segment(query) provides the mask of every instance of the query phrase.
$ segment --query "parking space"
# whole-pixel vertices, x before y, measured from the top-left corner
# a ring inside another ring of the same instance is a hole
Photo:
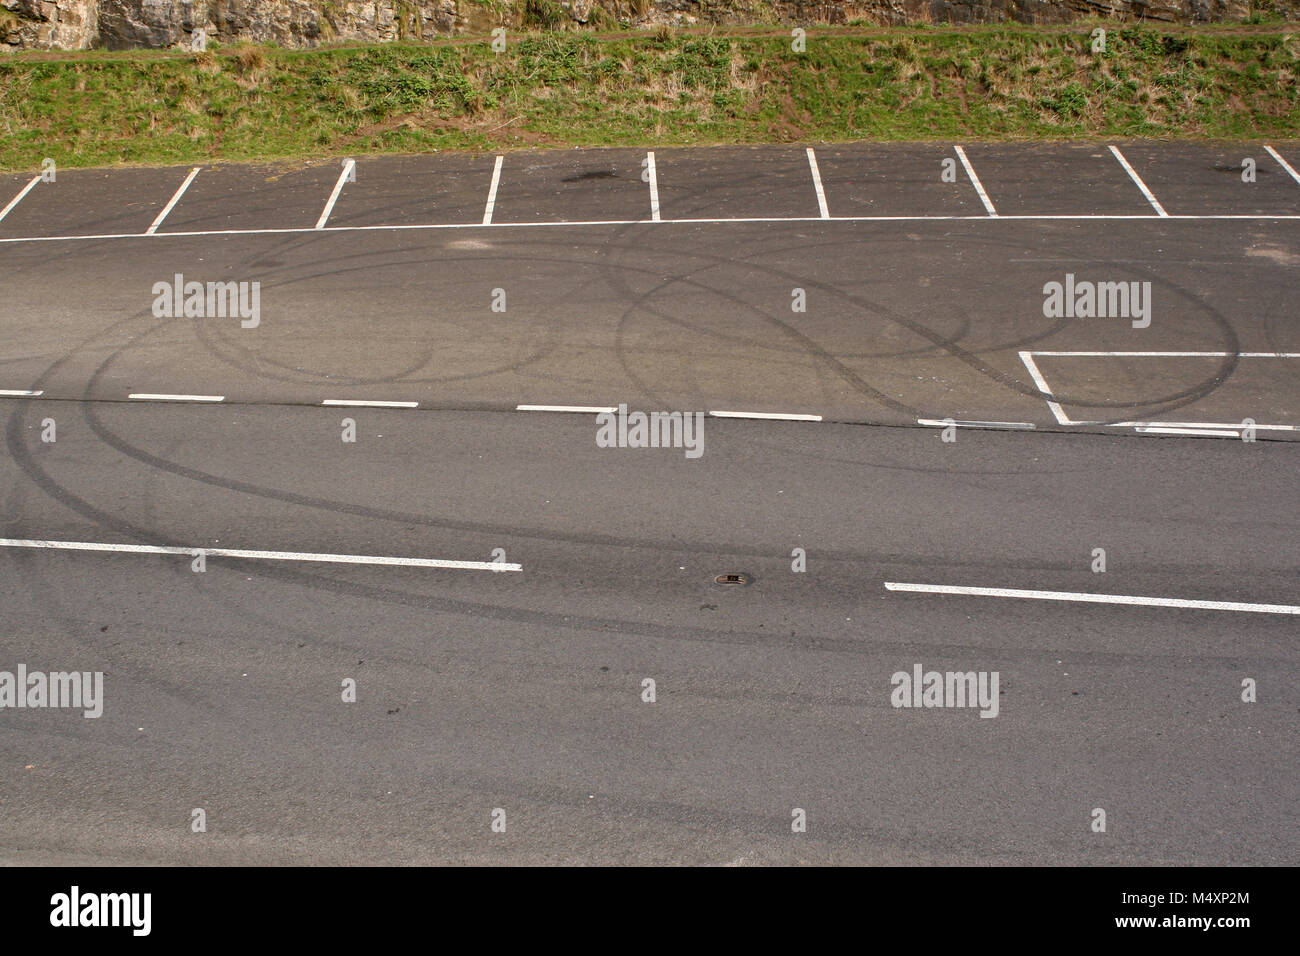
[[[1041,378],[1070,422],[1110,422],[1149,423],[1190,426],[1239,425],[1248,417],[1262,430],[1295,430],[1300,424],[1300,353],[1148,352],[1092,352],[1056,353],[1045,351],[1028,353]]]
[[[415,225],[439,223],[481,223],[494,163],[491,155],[423,155],[408,156],[361,157],[356,160],[355,181],[345,184],[327,222],[331,226]],[[323,207],[327,194],[320,198]]]
[[[823,182],[831,216],[946,216],[985,215],[985,209],[951,146],[940,144],[851,144],[814,147]],[[945,171],[949,172],[952,181],[945,181]]]
[[[705,218],[709,219],[793,217],[819,217],[819,207],[816,191],[805,148],[763,147],[741,148],[720,147],[716,148],[656,150],[657,179],[662,219]]]
[[[977,144],[964,147],[970,161],[999,215],[1156,215],[1154,210],[1105,144],[1082,144]]]
[[[648,179],[643,179],[643,163],[648,155],[645,150],[609,150],[511,153],[504,158],[493,218],[494,222],[625,221],[651,219],[651,196]]]
[[[1130,142],[1121,144],[845,144],[808,147],[733,147],[654,150],[652,166],[644,149],[530,150],[503,154],[391,156],[292,164],[204,166],[191,178],[191,167],[58,171],[56,181],[31,183],[34,172],[0,175],[0,240],[146,233],[166,210],[157,233],[313,228],[323,220],[331,227],[547,224],[689,220],[927,218],[1030,216],[1048,218],[1197,216],[1300,217],[1300,174],[1288,160],[1300,161],[1297,143],[1224,145]],[[1253,181],[1243,180],[1243,159],[1254,159]],[[353,173],[340,185],[340,173],[350,167]]]
[[[158,233],[242,229],[309,228],[315,225],[340,175],[341,164],[331,162],[309,166],[205,166],[160,227]],[[147,219],[141,231],[150,224]]]
[[[56,170],[54,182],[39,181],[24,198],[14,206],[0,224],[0,236],[29,236],[34,237],[138,233],[146,230],[188,174],[189,167],[160,169]],[[10,191],[11,180],[5,186],[5,196],[0,202],[0,210],[32,179],[28,176],[18,177],[17,185]]]
[[[1300,185],[1262,145],[1250,144],[1204,146],[1192,144],[1140,144],[1119,146],[1123,154],[1170,215],[1300,215]],[[1300,153],[1293,150],[1289,157],[1285,148],[1273,147],[1295,169]],[[1243,181],[1247,158],[1254,161],[1254,182]]]

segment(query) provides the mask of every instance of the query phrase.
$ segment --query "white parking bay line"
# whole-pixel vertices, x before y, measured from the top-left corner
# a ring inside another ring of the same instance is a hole
[[[832,216],[830,221],[845,223],[895,223],[958,222],[985,224],[997,219],[1000,224],[1024,222],[1087,222],[1104,223],[1132,221],[1149,223],[1159,217],[1149,214],[988,214],[982,215],[894,215]],[[501,229],[524,229],[612,227],[644,226],[650,221],[643,218],[618,220],[582,220],[488,223],[472,222],[326,226],[321,232],[337,234],[356,232],[392,232],[479,229],[486,225]],[[149,237],[144,232],[0,237],[0,244],[72,242],[202,237],[291,235],[318,231],[313,227],[294,227],[198,230],[172,230]],[[821,216],[777,217],[681,218],[661,220],[663,224],[716,225],[767,223],[782,225],[821,222]],[[1165,217],[1171,222],[1281,222],[1300,221],[1300,214],[1170,214]]]
[[[536,411],[559,412],[584,413],[596,414],[603,413],[616,413],[618,410],[617,406],[582,406],[518,404],[515,409],[521,411]]]
[[[1300,173],[1294,168],[1277,152],[1271,146],[1265,145],[1264,148],[1288,173],[1299,185],[1300,183]]]
[[[0,396],[7,397],[36,397],[43,394],[43,390],[12,390],[0,389]]]
[[[1300,615],[1300,606],[1198,600],[1077,592],[1068,592],[938,585],[890,582],[884,582],[889,591],[1015,598],[1070,602],[1093,603],[1270,613]]]
[[[1169,215],[1134,169],[1115,146],[1109,145],[1109,149],[1125,170],[1134,183],[1138,186],[1144,196],[1155,210],[1159,216],[1165,217]]]
[[[816,193],[821,218],[826,219],[830,218],[822,181],[814,151],[810,146],[806,151]]]
[[[649,186],[651,210],[651,220],[657,222],[661,221],[660,206],[657,179],[657,170],[654,151],[647,151],[646,163],[647,177]]]
[[[1074,424],[1065,413],[1061,405],[1050,397],[1052,393],[1045,379],[1036,364],[1033,357],[1035,353],[1028,351],[1019,351],[1019,356],[1029,372],[1050,410],[1059,424]]]
[[[963,147],[955,144],[954,148],[969,179],[975,188],[987,212],[990,217],[998,217],[998,214],[967,157]]]
[[[482,224],[491,225],[503,163],[504,156],[497,156],[495,162]]]
[[[128,399],[147,401],[180,401],[203,402],[224,402],[224,396],[154,393],[130,393]]]
[[[146,235],[153,235],[167,216],[171,212],[187,189],[199,173],[202,167],[194,167],[163,209],[146,231]]]
[[[818,415],[778,413],[748,412],[710,410],[709,415],[722,418],[799,421],[823,421],[822,416]]]
[[[349,157],[344,163],[338,179],[328,200],[314,228],[318,230],[323,229],[340,195],[344,185],[352,174],[355,168],[355,161]]]
[[[0,547],[170,555],[225,557],[348,564],[439,568],[501,572],[522,571],[522,565],[502,562],[464,561],[439,559],[237,549],[223,548],[194,548],[69,541],[54,541],[0,538]]]
[[[420,403],[412,401],[379,401],[357,400],[335,400],[327,399],[322,402],[322,406],[361,407],[404,408],[418,408]]]
[[[0,221],[2,221],[9,213],[34,187],[41,179],[41,175],[36,175],[0,212]]]

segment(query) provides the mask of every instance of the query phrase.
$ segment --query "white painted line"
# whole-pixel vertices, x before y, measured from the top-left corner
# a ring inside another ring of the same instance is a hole
[[[322,402],[322,406],[363,407],[408,408],[418,408],[419,402],[383,401],[351,400],[333,400],[327,399]]]
[[[1145,434],[1186,435],[1206,437],[1240,438],[1240,433],[1236,431],[1202,429],[1161,426],[1150,426],[1148,427],[1137,427],[1135,431]]]
[[[9,213],[34,187],[41,179],[41,175],[36,175],[0,212],[0,221],[2,221]]]
[[[146,235],[153,235],[167,216],[173,209],[192,182],[200,172],[201,167],[194,167],[163,209],[146,231]]]
[[[87,234],[46,236],[0,237],[0,244],[35,242],[94,241],[173,237],[239,236],[250,235],[288,235],[310,232],[342,233],[367,231],[394,232],[417,230],[506,229],[620,227],[646,225],[651,221],[644,219],[487,223],[429,223],[327,226],[320,230],[310,227],[292,227],[202,230],[158,232],[152,238],[146,233]],[[818,216],[790,217],[685,218],[661,220],[663,224],[714,225],[757,223],[793,224],[822,222],[859,223],[888,222],[967,222],[1076,221],[1110,222],[1117,221],[1151,222],[1159,217],[1148,214],[999,214],[995,216],[973,215],[833,216],[827,221]],[[1248,222],[1300,221],[1300,214],[1172,214],[1165,217],[1171,222],[1239,221]]]
[[[1265,145],[1264,148],[1289,174],[1299,185],[1300,183],[1300,173],[1294,168],[1278,153],[1271,147],[1271,146]]]
[[[806,150],[814,184],[821,218],[826,220],[830,218],[822,181],[814,151],[810,146]]]
[[[999,216],[967,157],[962,146],[956,144],[954,148],[970,181],[974,186],[990,218]]]
[[[541,405],[521,404],[516,406],[516,410],[525,411],[565,412],[598,414],[603,413],[616,413],[618,410],[617,406],[579,406],[557,405]]]
[[[6,390],[0,389],[0,396],[7,397],[35,397],[43,394],[43,390]]]
[[[345,162],[331,194],[314,228],[318,230],[323,229],[342,190],[345,183],[355,167],[355,161],[349,157]]]
[[[890,591],[1035,599],[1040,600],[1131,605],[1288,614],[1300,614],[1300,606],[1197,600],[1091,593],[972,587],[885,582],[885,587]]]
[[[522,564],[379,556],[215,548],[192,548],[69,541],[53,541],[0,538],[1,547],[195,556],[201,554],[205,556],[370,565],[442,568],[502,572],[522,570]]]
[[[1035,428],[1034,423],[1018,422],[984,421],[971,421],[953,420],[952,424],[957,427],[1005,429],[1030,430]],[[949,424],[948,420],[930,419],[917,419],[918,424],[937,427],[945,427]]]
[[[818,415],[774,413],[726,411],[712,410],[708,413],[713,417],[728,418],[773,420],[806,421],[823,421],[822,416]]]
[[[1227,357],[1232,356],[1246,358],[1300,358],[1300,352],[1238,352],[1216,351],[1049,351],[1033,350],[1023,354],[1034,356],[1075,357]]]
[[[482,225],[491,225],[504,156],[496,156],[495,163],[483,219]]]
[[[224,396],[154,393],[130,393],[127,398],[136,400],[163,401],[224,402]]]
[[[1065,413],[1061,405],[1049,397],[1053,394],[1033,359],[1035,353],[1028,351],[1020,351],[1019,355],[1045,400],[1050,410],[1059,424],[1074,424]]]
[[[1168,217],[1168,214],[1151,191],[1125,158],[1115,146],[1111,145],[1109,149],[1125,170],[1160,217]]]
[[[1202,422],[1176,422],[1138,421],[1111,423],[1109,427],[1131,427],[1139,429],[1158,427],[1170,427],[1201,430],[1210,429],[1241,429],[1245,427],[1243,422],[1214,423]],[[1287,431],[1295,431],[1300,430],[1300,426],[1257,424],[1253,426],[1256,430]]]
[[[646,161],[650,194],[651,214],[651,220],[657,222],[661,221],[660,206],[657,179],[657,170],[654,151],[648,151]]]

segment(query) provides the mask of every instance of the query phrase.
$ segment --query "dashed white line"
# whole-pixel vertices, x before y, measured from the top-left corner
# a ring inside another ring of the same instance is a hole
[[[1160,217],[1165,217],[1169,215],[1134,169],[1115,146],[1109,145],[1109,149],[1125,170]]]
[[[491,225],[503,163],[504,156],[497,156],[495,162],[490,184],[482,225]]]
[[[1300,606],[1169,598],[1093,593],[974,587],[885,582],[885,587],[890,591],[1031,599],[1055,601],[1183,608],[1300,615]]]
[[[41,175],[37,174],[27,184],[0,212],[0,221],[2,221],[9,213],[34,187],[41,179]]]
[[[714,417],[727,418],[771,420],[806,421],[823,421],[822,416],[817,415],[779,413],[747,412],[714,410],[710,410],[708,414]]]
[[[340,195],[345,183],[355,167],[355,161],[350,158],[345,160],[338,179],[328,200],[314,228],[318,230],[323,229]]]
[[[617,406],[583,406],[518,404],[515,409],[519,411],[535,411],[585,413],[597,414],[602,413],[616,413],[618,410]]]
[[[384,401],[327,399],[320,403],[324,406],[353,407],[411,408],[418,408],[420,403],[412,401]]]
[[[0,547],[195,556],[201,554],[205,556],[349,564],[439,568],[501,572],[522,572],[522,564],[419,558],[218,548],[196,548],[106,543],[0,538]]]
[[[1300,173],[1294,168],[1277,152],[1271,146],[1265,145],[1264,148],[1289,174],[1299,185],[1300,183]]]
[[[1154,434],[1211,437],[1240,438],[1240,433],[1236,431],[1196,428],[1186,428],[1157,425],[1150,426],[1139,426],[1134,429],[1141,434]]]
[[[178,202],[187,189],[200,172],[201,167],[194,167],[163,209],[151,224],[146,231],[146,235],[153,235]]]
[[[1208,422],[1167,422],[1145,421],[1131,421],[1127,422],[1111,423],[1110,427],[1132,427],[1138,429],[1161,427],[1171,427],[1197,430],[1216,429],[1235,429],[1239,430],[1245,427],[1245,422],[1212,423]],[[1252,427],[1258,430],[1285,431],[1293,431],[1300,430],[1300,426],[1285,425],[1257,424]]]
[[[224,396],[157,393],[130,393],[127,398],[135,400],[154,401],[181,401],[204,402],[224,402]]]
[[[44,394],[42,390],[12,390],[0,389],[0,396],[7,397],[36,397]]]
[[[657,222],[661,221],[660,206],[657,179],[657,170],[654,151],[647,151],[646,163],[647,176],[649,187],[651,211],[651,220]]]
[[[952,424],[957,427],[1023,430],[1035,430],[1035,424],[1026,422],[984,421],[973,421],[951,420]],[[917,419],[918,424],[927,426],[946,427],[950,421],[946,419]]]
[[[827,202],[814,150],[809,146],[806,151],[816,193],[821,219],[830,219]]]
[[[998,217],[998,214],[967,157],[963,147],[955,144],[954,148],[969,179],[975,188],[987,212],[989,217]]]

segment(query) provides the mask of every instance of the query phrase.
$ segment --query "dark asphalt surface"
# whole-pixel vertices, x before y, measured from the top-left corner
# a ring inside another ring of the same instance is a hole
[[[506,154],[491,226],[481,226],[493,157],[363,157],[328,219],[331,227],[465,223],[464,229],[314,229],[340,165],[204,168],[153,237],[24,240],[147,230],[189,170],[60,171],[0,220],[4,275],[0,388],[44,394],[1,399],[0,537],[487,561],[499,547],[522,573],[211,558],[198,574],[187,556],[0,548],[0,669],[105,671],[105,714],[0,708],[0,863],[800,863],[1295,864],[1300,857],[1296,820],[1300,616],[890,592],[885,581],[1300,605],[1296,431],[1260,431],[1261,441],[1139,434],[1123,420],[1300,425],[1300,359],[1237,353],[1300,353],[1295,307],[1300,220],[1299,186],[1260,146],[1119,145],[1171,215],[1246,215],[1247,219],[1160,219],[1104,145],[965,147],[1000,214],[1145,218],[821,220],[804,148],[655,151],[662,218],[805,218],[790,222],[650,222],[639,150]],[[958,163],[956,184],[938,177],[950,146],[816,146],[830,216],[982,216],[985,208]],[[704,452],[597,447],[593,416],[514,411],[516,404],[614,405],[638,409],[822,414],[826,422],[704,421]],[[243,330],[237,318],[155,318],[151,286],[179,272],[189,279],[261,282],[261,325]],[[1044,318],[1042,286],[1070,272],[1085,280],[1153,282],[1153,320]],[[999,713],[891,707],[891,674],[924,669],[999,672]],[[1032,423],[1035,431],[960,430],[951,444],[916,420],[947,418]],[[130,401],[137,392],[224,395],[215,406]],[[1029,352],[1056,401],[1081,427],[1058,421],[1020,354]],[[323,399],[419,402],[419,409],[320,408]],[[1195,356],[1042,355],[1067,351],[1227,353]],[[1256,184],[1217,168],[1256,156]],[[31,176],[0,177],[0,209]],[[181,237],[169,231],[305,229]],[[750,575],[748,587],[714,584],[727,571]],[[791,809],[807,810],[807,833],[791,833]],[[206,809],[207,833],[190,832],[192,809]],[[1258,702],[1241,702],[1242,679],[1258,681]],[[806,289],[807,312],[791,312],[791,289]],[[1093,808],[1106,809],[1107,832],[1090,831]],[[807,572],[792,572],[792,549],[807,550]],[[1091,571],[1093,548],[1106,549],[1107,572]],[[506,810],[506,833],[491,832],[492,809]],[[357,442],[341,441],[342,419],[356,420]],[[1295,165],[1297,144],[1270,144]]]

